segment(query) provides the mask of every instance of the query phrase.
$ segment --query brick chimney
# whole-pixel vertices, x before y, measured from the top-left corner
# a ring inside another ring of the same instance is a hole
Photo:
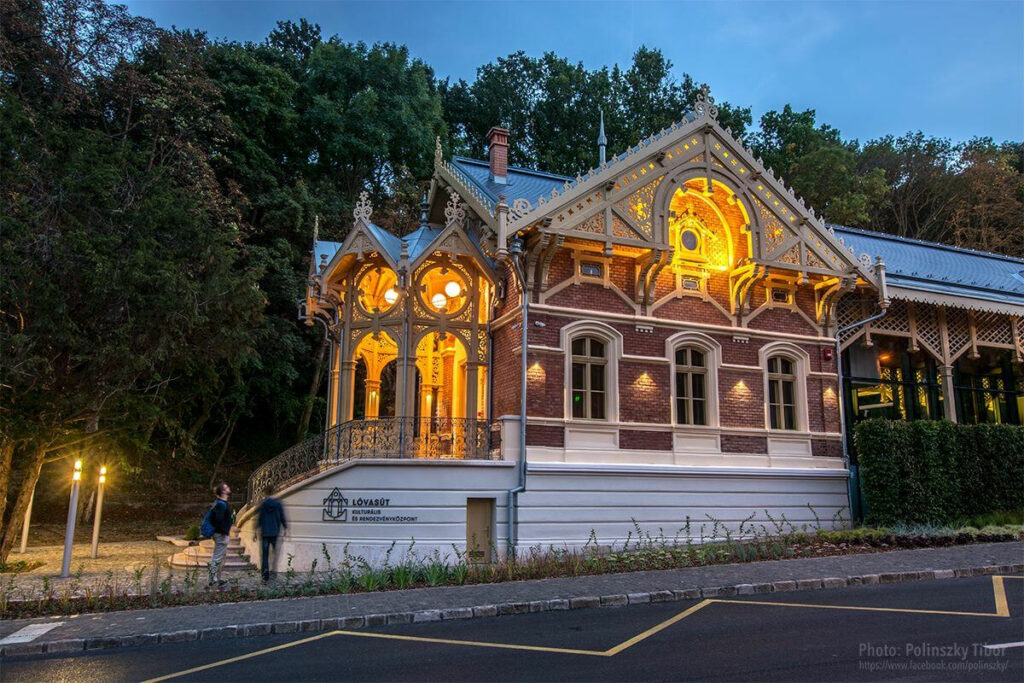
[[[487,132],[486,140],[489,150],[489,160],[490,180],[501,185],[507,183],[508,153],[508,142],[509,130],[499,127],[493,127]]]

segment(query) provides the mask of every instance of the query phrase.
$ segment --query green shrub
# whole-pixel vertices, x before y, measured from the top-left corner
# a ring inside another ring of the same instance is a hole
[[[191,525],[186,531],[184,537],[185,541],[194,541],[199,540],[200,536],[200,525]]]
[[[961,425],[946,421],[925,421],[907,422],[878,419],[865,421],[857,425],[855,435],[862,483],[867,511],[866,522],[877,525],[912,524],[947,524],[958,521],[1001,522],[1005,520],[973,519],[1002,510],[1024,510],[1024,427],[1005,425]]]

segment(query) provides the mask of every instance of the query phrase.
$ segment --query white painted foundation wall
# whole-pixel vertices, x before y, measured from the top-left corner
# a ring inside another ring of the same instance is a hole
[[[719,537],[727,527],[735,535],[744,519],[746,530],[776,529],[769,517],[789,528],[848,526],[847,473],[844,469],[803,469],[590,464],[535,462],[528,464],[527,491],[519,496],[519,554],[534,548],[579,548],[595,537],[600,546],[621,548],[627,540],[637,541],[637,527],[646,536],[686,542],[688,515],[690,540],[711,539],[717,519]],[[279,542],[280,561],[272,568],[283,573],[289,553],[296,571],[327,569],[326,549],[335,568],[344,561],[346,545],[350,559],[361,558],[373,565],[439,556],[453,563],[466,548],[466,509],[468,497],[494,499],[493,541],[499,558],[505,552],[507,533],[507,491],[517,483],[514,461],[356,460],[297,484],[280,494],[288,521],[288,532]],[[345,495],[351,514],[358,499],[388,499],[388,506],[378,507],[384,516],[417,517],[413,522],[324,521],[325,501],[336,487]],[[242,540],[254,562],[259,562],[259,542],[253,540],[256,518],[249,510],[239,517]]]

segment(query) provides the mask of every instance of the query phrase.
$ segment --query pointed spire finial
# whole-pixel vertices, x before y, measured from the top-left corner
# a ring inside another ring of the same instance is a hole
[[[599,162],[602,166],[606,161],[606,153],[607,139],[605,133],[603,114],[603,109],[600,109],[600,124],[598,140],[597,141],[599,149]]]
[[[420,205],[421,210],[420,219],[420,227],[428,227],[429,222],[428,217],[429,204],[428,203],[428,191],[424,190]]]

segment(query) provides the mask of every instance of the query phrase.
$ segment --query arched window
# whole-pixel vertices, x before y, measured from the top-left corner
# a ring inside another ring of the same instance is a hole
[[[768,358],[767,364],[768,406],[770,429],[798,430],[797,413],[797,379],[795,361],[787,356],[777,355]]]
[[[687,425],[708,425],[707,410],[707,356],[705,350],[694,347],[686,346],[677,349],[675,353],[675,399],[676,423]]]
[[[571,402],[573,418],[601,420],[607,419],[607,346],[604,341],[591,337],[580,337],[573,340],[571,346]]]

